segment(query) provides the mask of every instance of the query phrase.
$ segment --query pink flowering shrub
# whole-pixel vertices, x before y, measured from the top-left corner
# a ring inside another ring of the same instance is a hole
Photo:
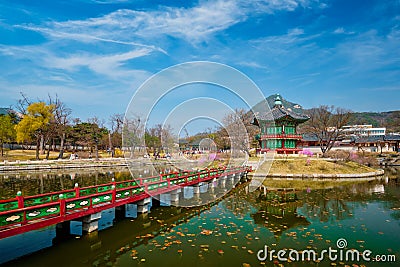
[[[303,149],[301,152],[301,154],[311,157],[313,156],[313,152],[309,149]]]

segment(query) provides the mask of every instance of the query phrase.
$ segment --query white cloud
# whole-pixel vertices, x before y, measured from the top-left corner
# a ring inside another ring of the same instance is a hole
[[[151,40],[159,39],[160,35],[168,35],[183,39],[194,44],[199,42],[206,41],[215,34],[228,28],[240,22],[245,21],[248,17],[262,13],[273,13],[279,11],[292,11],[299,7],[310,7],[316,1],[308,0],[257,0],[253,1],[243,0],[236,0],[228,1],[218,0],[216,1],[201,1],[199,5],[191,8],[181,8],[161,7],[157,10],[141,11],[125,9],[121,9],[100,17],[85,19],[87,20],[71,20],[60,22],[50,22],[45,26],[25,25],[21,26],[27,29],[34,30],[55,38],[61,38],[77,40],[82,42],[95,41],[104,41],[126,43],[131,43],[136,45],[147,46],[136,41],[139,39]]]
[[[304,30],[299,28],[293,28],[295,29],[290,29],[288,32],[288,36],[297,36],[302,35],[304,34]]]
[[[117,78],[118,69],[124,62],[140,57],[147,55],[152,51],[146,48],[131,51],[124,53],[109,55],[105,55],[79,54],[64,58],[53,56],[46,58],[46,64],[51,67],[59,69],[65,69],[71,71],[77,68],[83,67],[87,67],[92,70],[100,74],[103,74]]]
[[[334,33],[337,34],[341,34],[345,32],[343,27],[338,27],[340,28],[335,29]]]
[[[356,32],[350,31],[346,31],[343,27],[339,27],[337,28],[332,32],[335,34],[344,34],[351,35],[355,33]]]
[[[243,66],[257,69],[261,69],[268,72],[269,70],[270,72],[270,68],[265,65],[267,64],[261,64],[255,61],[250,61],[246,60],[248,61],[242,61],[235,64],[237,64],[241,66]]]

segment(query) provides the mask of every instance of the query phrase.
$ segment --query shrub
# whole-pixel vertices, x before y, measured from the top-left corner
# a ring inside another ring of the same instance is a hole
[[[309,149],[304,149],[298,153],[311,157],[313,156],[313,152]]]
[[[338,160],[351,160],[351,154],[354,152],[351,152],[343,150],[330,150],[330,151],[326,153],[326,157],[332,158]]]

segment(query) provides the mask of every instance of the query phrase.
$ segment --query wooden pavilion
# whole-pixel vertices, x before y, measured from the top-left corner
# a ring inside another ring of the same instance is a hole
[[[260,127],[261,133],[259,140],[262,153],[270,151],[274,151],[281,154],[295,154],[302,150],[297,147],[303,136],[297,133],[297,126],[305,121],[309,120],[309,117],[303,114],[294,112],[290,109],[283,106],[280,96],[276,96],[273,108],[269,111],[254,118],[253,124]]]

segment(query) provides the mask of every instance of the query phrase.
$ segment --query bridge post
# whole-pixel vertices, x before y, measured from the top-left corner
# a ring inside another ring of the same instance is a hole
[[[59,198],[60,212],[60,216],[64,216],[66,213],[66,199],[65,201],[64,196],[63,194],[59,194]]]
[[[219,180],[219,185],[222,187],[220,188],[225,188],[226,184],[227,176],[222,176],[224,177],[220,177]]]
[[[101,217],[101,212],[99,212],[89,215],[88,215],[82,218],[82,232],[86,233],[90,233],[94,231],[98,230],[98,222]]]
[[[74,187],[75,193],[75,197],[78,197],[76,198],[80,197],[80,193],[79,184],[77,183],[75,183]]]
[[[212,189],[216,187],[217,183],[217,179],[215,178],[213,178],[209,183],[209,185],[208,183],[210,190],[212,187]]]
[[[170,198],[171,204],[177,204],[177,203],[179,200],[179,193],[180,193],[179,189],[174,189],[176,190],[172,190],[170,193]]]
[[[200,194],[200,184],[198,183],[199,184],[195,184],[192,186],[193,190],[193,194]]]
[[[236,186],[240,180],[240,173],[236,173],[233,177],[233,185]]]
[[[149,211],[148,204],[150,203],[151,199],[152,198],[146,198],[142,200],[141,200],[137,202],[136,201],[137,207],[137,213],[147,213]]]
[[[18,203],[18,208],[21,209],[19,208],[24,208],[24,196],[23,198],[22,193],[23,192],[19,191],[17,193],[17,197],[16,195]]]

